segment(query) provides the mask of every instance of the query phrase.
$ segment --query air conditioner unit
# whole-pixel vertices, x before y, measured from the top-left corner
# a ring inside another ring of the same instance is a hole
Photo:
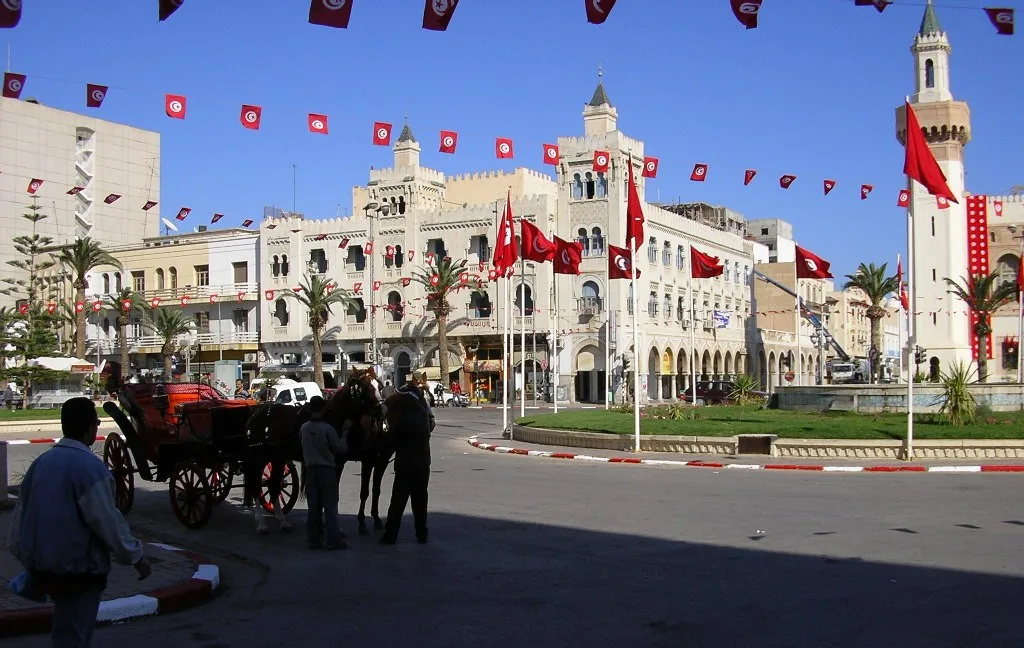
[[[248,363],[257,363],[257,353],[245,353],[243,357],[243,362]]]

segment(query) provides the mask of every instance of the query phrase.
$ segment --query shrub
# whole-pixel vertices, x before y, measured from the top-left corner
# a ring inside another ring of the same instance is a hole
[[[940,410],[945,416],[949,424],[957,426],[975,423],[978,407],[974,397],[967,388],[973,382],[974,370],[962,361],[958,361],[949,371],[940,373],[940,381],[943,387],[943,403]]]

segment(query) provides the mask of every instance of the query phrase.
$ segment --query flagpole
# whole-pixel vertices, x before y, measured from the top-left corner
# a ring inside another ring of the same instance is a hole
[[[610,307],[611,293],[611,284],[610,269],[611,255],[607,243],[607,238],[606,236],[604,246],[606,257],[605,269],[606,271],[606,302],[604,310],[606,315],[605,332],[605,378],[604,382],[605,402],[605,409],[609,411],[611,402],[611,352],[610,348],[611,330],[611,311]],[[633,267],[631,262],[630,266],[631,272]]]
[[[513,360],[510,345],[510,337],[509,332],[511,324],[511,286],[512,278],[505,269],[505,307],[503,321],[503,342],[505,371],[503,377],[503,434],[510,434],[510,427],[509,423],[510,413],[509,393],[510,375],[513,368]]]
[[[695,330],[696,325],[695,314],[695,301],[692,289],[692,272],[693,274],[692,261],[693,257],[691,248],[690,259],[691,257],[690,271],[687,278],[687,293],[690,309],[690,337],[691,393],[692,406],[696,406],[696,353]]]
[[[630,239],[631,251],[631,284],[633,296],[632,323],[633,330],[634,366],[634,423],[635,451],[639,453],[641,449],[640,430],[640,360],[641,356],[637,313],[639,309],[638,288],[636,281],[635,265],[637,257],[637,242],[635,237]]]
[[[899,377],[904,378],[903,328],[902,321],[900,323],[898,318],[899,369]],[[902,301],[901,297],[902,293],[902,273],[899,280],[897,299],[900,301],[900,309],[902,312]],[[902,269],[900,253],[897,256],[897,267]]]
[[[1024,363],[1022,363],[1022,359],[1021,340],[1024,335],[1024,267],[1019,267],[1017,276],[1019,308],[1018,319],[1017,356],[1017,384],[1024,383]],[[1019,260],[1019,266],[1024,263],[1024,233],[1022,231]]]
[[[551,309],[551,334],[552,342],[551,347],[552,357],[549,363],[549,367],[551,375],[551,389],[554,413],[558,412],[557,388],[558,386],[558,315],[559,317],[557,294],[557,276],[554,272],[554,267],[552,262],[551,267],[551,298],[553,305]]]
[[[520,417],[525,417],[525,403],[526,369],[525,365],[526,343],[526,304],[525,299],[526,295],[525,290],[525,257],[520,249],[520,262],[521,273],[520,282],[520,306],[521,338],[520,360],[521,380],[520,405]],[[522,248],[522,236],[520,239],[520,248]]]
[[[908,177],[907,182],[910,204],[907,211],[908,291],[908,310],[907,315],[908,337],[908,351],[916,351],[916,275],[914,245],[914,231],[915,227],[914,218],[913,181]],[[914,377],[910,376],[907,382],[907,407],[906,460],[913,460],[914,409],[913,392]]]
[[[796,357],[794,361],[795,367],[790,367],[796,376],[796,385],[803,385],[802,376],[802,345],[800,331],[801,318],[800,301],[800,291],[799,276],[795,280],[796,293],[795,302],[795,315]]]

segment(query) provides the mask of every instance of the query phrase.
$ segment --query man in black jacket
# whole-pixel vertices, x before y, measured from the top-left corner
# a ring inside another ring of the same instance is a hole
[[[396,396],[407,400],[399,407],[389,408],[388,423],[395,445],[395,458],[394,463],[395,475],[382,544],[395,544],[407,501],[411,500],[411,504],[417,541],[422,544],[427,543],[427,493],[430,471],[430,435],[435,426],[435,420],[422,386],[416,381],[401,388]]]

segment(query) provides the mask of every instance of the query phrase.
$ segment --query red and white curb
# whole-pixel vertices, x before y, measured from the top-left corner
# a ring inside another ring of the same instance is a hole
[[[56,438],[45,438],[23,439],[6,440],[0,439],[8,445],[24,445],[47,444],[55,444],[60,440],[60,436]],[[96,442],[104,442],[107,436],[97,436]]]
[[[566,452],[557,452],[523,449],[480,442],[476,437],[468,439],[470,445],[477,448],[503,454],[530,456],[600,463],[634,464],[725,469],[758,470],[776,470],[849,473],[862,472],[887,473],[905,472],[920,473],[926,472],[939,473],[979,473],[983,472],[1004,473],[1024,473],[1024,465],[999,464],[979,465],[951,465],[931,466],[909,465],[845,466],[835,466],[800,464],[750,464],[692,460],[693,461],[677,460],[645,459],[638,457],[604,457]]]
[[[174,612],[192,607],[208,600],[221,584],[219,567],[200,555],[174,546],[161,543],[145,543],[166,551],[183,553],[197,565],[195,571],[190,579],[145,593],[101,602],[96,621],[101,624],[115,623],[143,617]],[[52,606],[0,612],[0,637],[42,633],[49,630],[53,612]]]

